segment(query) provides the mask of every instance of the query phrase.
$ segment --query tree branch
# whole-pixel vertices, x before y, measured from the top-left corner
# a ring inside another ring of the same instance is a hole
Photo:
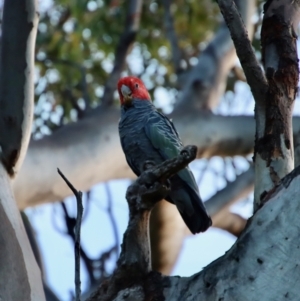
[[[173,277],[166,277],[162,280],[164,288],[163,293],[166,301],[171,300],[185,300],[201,296],[202,300],[211,301],[221,300],[228,301],[237,300],[250,301],[259,296],[261,300],[282,300],[286,298],[296,300],[299,294],[299,287],[295,284],[297,280],[291,282],[290,279],[298,279],[298,264],[289,259],[300,257],[299,241],[298,213],[300,209],[300,203],[294,201],[298,199],[299,191],[300,167],[285,177],[268,197],[269,201],[253,216],[237,241],[226,254],[210,264],[201,272],[187,278]],[[268,284],[268,291],[264,288]]]
[[[247,223],[247,219],[246,219],[239,215],[231,212],[228,210],[222,210],[219,215],[222,215],[222,218],[220,218],[216,221],[213,220],[213,226],[215,227],[226,231],[237,237],[239,237],[242,232],[244,229]]]
[[[205,205],[209,214],[212,218],[213,222],[213,226],[227,231],[238,237],[243,230],[246,224],[247,220],[236,214],[230,212],[230,207],[235,203],[248,195],[253,190],[254,186],[254,168],[251,166],[247,171],[238,176],[237,176],[236,180],[227,184],[226,187],[219,191],[213,196],[205,202]]]
[[[233,0],[217,0],[227,25],[230,31],[232,40],[233,40],[237,54],[242,66],[245,73],[246,78],[255,99],[256,103],[263,103],[265,99],[265,95],[268,88],[268,84],[261,68],[257,60],[247,33],[247,31],[236,6]]]
[[[57,170],[59,174],[63,179],[74,194],[76,198],[77,204],[77,215],[75,227],[75,299],[76,301],[80,301],[81,291],[80,270],[80,241],[81,223],[83,212],[82,197],[82,193],[81,191],[77,191],[73,185],[70,182],[63,174],[58,168]]]
[[[173,17],[171,11],[171,2],[173,1],[167,0],[163,0],[164,12],[164,23],[165,27],[166,35],[169,40],[171,46],[172,54],[172,59],[175,71],[176,75],[177,74],[181,73],[182,70],[181,65],[182,54],[179,45],[176,33],[174,26],[174,22]]]
[[[174,110],[174,115],[180,115],[181,111],[189,109],[191,111],[202,109],[207,110],[211,110],[217,106],[225,90],[227,77],[229,72],[234,65],[236,60],[236,54],[227,26],[223,23],[211,41],[203,51],[199,55],[197,65],[190,70],[187,74],[183,74],[183,78],[179,77],[179,83],[184,82],[184,85],[180,94]],[[251,37],[254,26],[251,20],[255,6],[255,0],[237,0],[238,6],[247,26],[247,27]]]
[[[106,106],[113,104],[113,94],[116,89],[117,83],[121,72],[123,71],[125,62],[127,55],[130,50],[132,46],[139,28],[143,0],[130,0],[128,5],[128,9],[126,19],[124,26],[124,31],[121,36],[115,52],[115,60],[113,69],[108,78],[106,82],[104,90],[104,94],[102,98],[102,104]]]
[[[205,205],[210,216],[211,216],[217,220],[217,216],[224,210],[228,210],[230,206],[231,206],[236,202],[242,198],[247,196],[254,188],[254,168],[251,166],[247,171],[238,176],[234,181],[227,184],[223,189],[219,191],[208,200],[205,203]]]
[[[117,255],[118,255],[119,251],[119,245],[120,245],[118,233],[116,220],[113,213],[112,206],[112,197],[108,183],[105,183],[105,187],[107,198],[108,205],[106,210],[112,226],[113,234],[115,242],[115,246],[114,248]]]
[[[128,166],[121,148],[118,131],[116,126],[119,118],[119,110],[114,108],[107,108],[96,114],[72,124],[67,125],[54,132],[51,136],[47,136],[37,141],[31,141],[28,152],[21,170],[13,184],[14,192],[20,209],[48,202],[53,202],[64,198],[70,194],[69,189],[60,181],[53,166],[58,165],[66,174],[70,175],[69,180],[79,189],[84,191],[89,189],[95,184],[113,179],[128,178],[134,179],[135,177]],[[224,116],[209,114],[196,114],[182,112],[174,121],[176,127],[182,138],[184,145],[191,144],[196,144],[198,148],[197,158],[208,158],[212,156],[223,156],[246,155],[253,151],[255,128],[255,122],[252,116]],[[295,117],[293,121],[295,135],[300,133],[300,117]]]

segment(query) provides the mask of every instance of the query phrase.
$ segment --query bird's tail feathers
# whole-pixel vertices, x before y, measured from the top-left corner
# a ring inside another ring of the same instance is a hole
[[[195,191],[191,190],[188,191],[184,189],[180,189],[170,193],[170,199],[177,207],[185,223],[191,232],[194,234],[201,232],[205,232],[212,224],[212,221],[205,208],[203,204],[199,195]]]

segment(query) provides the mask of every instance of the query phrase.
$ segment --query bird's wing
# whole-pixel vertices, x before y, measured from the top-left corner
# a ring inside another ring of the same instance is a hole
[[[155,114],[151,114],[148,119],[144,127],[146,134],[152,145],[160,154],[163,158],[165,160],[172,158],[178,155],[183,146],[180,140],[178,139],[177,132],[175,132],[173,127],[169,119],[165,116],[155,111]]]
[[[178,156],[183,146],[178,134],[172,122],[164,115],[158,112],[150,116],[144,128],[147,136],[151,143],[153,147],[157,150],[164,160],[167,160]],[[188,167],[178,173],[179,177],[194,190],[198,191],[197,185],[193,175]]]
[[[134,161],[133,161],[131,156],[127,156],[126,153],[126,145],[124,143],[124,134],[123,136],[121,132],[119,129],[120,141],[121,145],[127,162],[129,166],[136,175],[139,176],[141,174],[139,170],[138,166],[135,165]],[[119,128],[120,130],[120,126],[119,124]]]

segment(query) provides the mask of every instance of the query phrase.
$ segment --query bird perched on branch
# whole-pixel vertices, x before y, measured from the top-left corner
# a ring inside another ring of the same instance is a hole
[[[121,109],[121,118],[119,122],[119,132],[121,144],[126,157],[127,162],[135,174],[138,176],[144,171],[146,162],[151,162],[156,165],[161,163],[166,160],[179,155],[183,147],[183,145],[173,124],[166,116],[158,111],[152,103],[149,93],[141,80],[135,77],[125,77],[120,79],[117,86],[120,99]],[[187,167],[170,179],[171,189],[169,194],[165,199],[176,205],[186,225],[193,234],[206,231],[212,224],[211,219],[208,215],[200,197],[198,187],[190,169]]]

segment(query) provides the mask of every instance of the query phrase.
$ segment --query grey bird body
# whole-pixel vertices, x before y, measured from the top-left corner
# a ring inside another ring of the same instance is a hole
[[[137,99],[132,101],[131,106],[122,106],[119,127],[120,141],[128,163],[135,174],[138,176],[142,173],[145,161],[151,161],[158,165],[166,160],[178,155],[183,147],[178,134],[172,122],[155,108],[151,101]],[[166,199],[176,205],[184,221],[192,233],[204,232],[212,223],[201,200],[196,182],[192,173],[188,167],[187,167],[170,179],[171,185],[171,191]]]

